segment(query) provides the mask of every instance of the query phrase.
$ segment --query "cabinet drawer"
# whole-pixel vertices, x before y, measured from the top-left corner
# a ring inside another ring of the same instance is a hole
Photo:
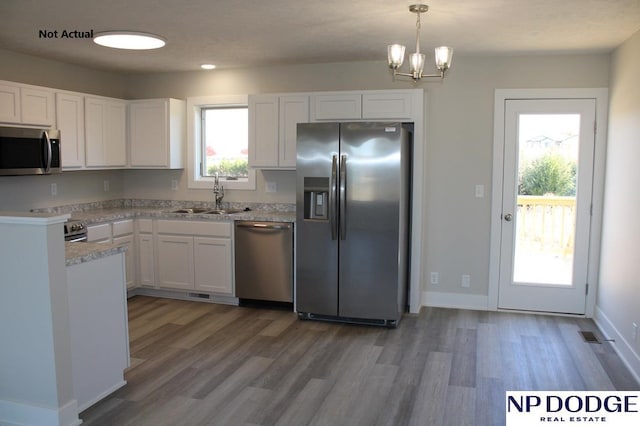
[[[158,220],[157,226],[158,226],[157,233],[174,234],[180,234],[206,236],[210,236],[231,237],[231,222],[210,222],[190,221],[168,220]]]
[[[133,220],[129,219],[129,220],[118,221],[113,223],[113,236],[115,237],[129,234],[133,233]]]
[[[90,242],[102,240],[110,240],[112,235],[111,232],[111,224],[107,223],[105,224],[95,225],[87,227],[87,233],[88,241]]]

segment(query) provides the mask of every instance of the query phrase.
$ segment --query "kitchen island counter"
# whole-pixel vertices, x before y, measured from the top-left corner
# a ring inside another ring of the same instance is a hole
[[[125,252],[128,246],[124,245],[107,243],[73,242],[65,242],[65,251],[66,267],[95,260]]]

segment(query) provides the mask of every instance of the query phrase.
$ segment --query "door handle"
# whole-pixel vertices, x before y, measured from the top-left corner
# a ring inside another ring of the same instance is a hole
[[[345,240],[347,231],[346,227],[347,201],[346,193],[347,177],[347,158],[346,154],[341,156],[340,171],[340,185],[339,189],[340,197],[339,203],[340,209],[340,239]]]
[[[338,228],[338,224],[337,211],[338,207],[337,198],[337,178],[338,180],[337,171],[337,155],[332,155],[332,164],[330,180],[329,203],[329,223],[331,230],[331,240],[337,240]]]
[[[508,222],[511,222],[513,218],[512,214],[510,213],[506,213],[508,214],[503,215],[504,220]]]

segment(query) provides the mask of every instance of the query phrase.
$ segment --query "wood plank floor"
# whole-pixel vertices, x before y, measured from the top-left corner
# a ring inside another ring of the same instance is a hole
[[[396,330],[373,327],[298,320],[292,312],[220,305],[137,296],[129,300],[129,317],[132,365],[125,375],[127,385],[81,414],[85,425],[454,425],[500,425],[504,423],[504,391],[509,390],[636,390],[640,389],[608,343],[586,343],[578,331],[583,330],[599,333],[591,320],[546,316],[431,308],[425,308],[420,315],[406,315]]]

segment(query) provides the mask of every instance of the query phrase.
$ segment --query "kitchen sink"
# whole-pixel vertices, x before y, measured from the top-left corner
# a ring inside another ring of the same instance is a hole
[[[218,214],[222,215],[227,214],[232,214],[242,212],[246,210],[240,209],[212,209],[214,210],[210,210],[203,212],[206,214]]]
[[[215,209],[204,207],[184,207],[186,208],[181,208],[169,211],[172,213],[195,214],[215,214],[219,215],[232,214],[242,212],[247,209]]]
[[[182,208],[170,211],[172,212],[170,213],[203,213],[207,212],[211,210],[210,208],[203,208],[197,207],[199,208],[194,208],[188,207],[190,208]]]

